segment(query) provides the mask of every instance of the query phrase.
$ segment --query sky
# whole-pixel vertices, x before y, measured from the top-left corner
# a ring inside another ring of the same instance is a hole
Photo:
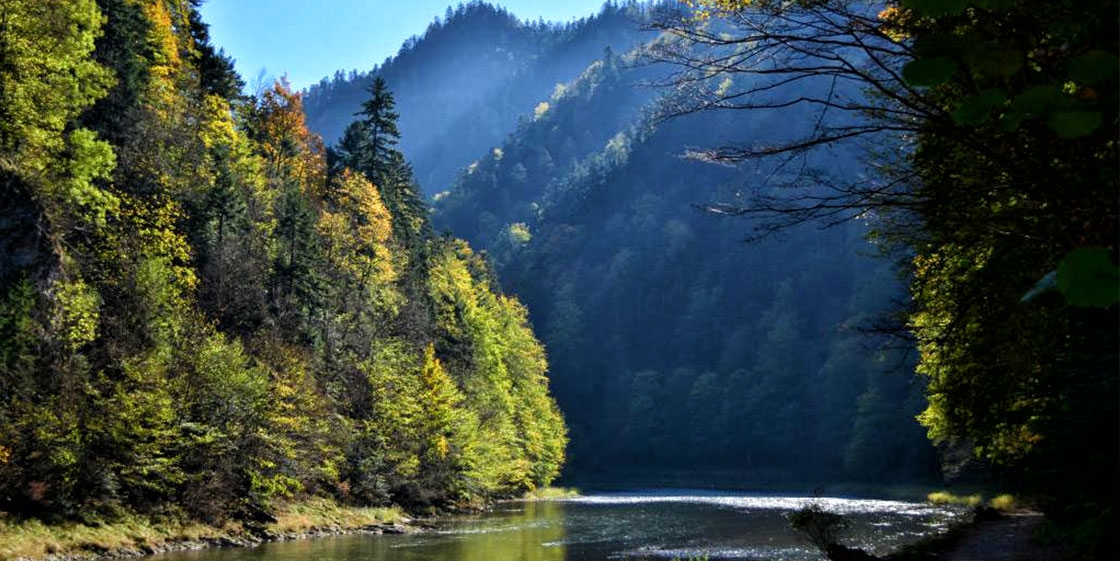
[[[340,70],[368,70],[396,53],[404,41],[412,35],[420,35],[435,18],[442,18],[448,5],[458,5],[460,0],[206,0],[201,9],[204,21],[210,24],[211,41],[236,60],[236,67],[251,92],[262,76],[265,84],[285,74],[294,88],[303,89]],[[597,13],[605,0],[492,0],[523,20],[564,22]]]

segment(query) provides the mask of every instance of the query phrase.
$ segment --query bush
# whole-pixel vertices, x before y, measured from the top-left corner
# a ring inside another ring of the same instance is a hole
[[[849,525],[847,520],[838,514],[825,511],[819,503],[812,501],[788,516],[790,527],[795,530],[805,533],[813,544],[823,551],[827,551],[833,546],[839,543],[839,538]]]

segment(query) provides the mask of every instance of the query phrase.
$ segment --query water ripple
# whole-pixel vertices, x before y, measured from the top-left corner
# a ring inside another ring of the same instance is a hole
[[[827,511],[842,514],[878,514],[887,513],[906,516],[925,516],[941,514],[953,514],[957,511],[953,508],[921,503],[874,499],[860,499],[833,497],[809,497],[730,494],[697,494],[690,492],[656,494],[642,493],[599,494],[590,496],[559,499],[569,503],[595,505],[631,505],[673,503],[710,505],[741,510],[766,510],[793,511],[815,502]]]

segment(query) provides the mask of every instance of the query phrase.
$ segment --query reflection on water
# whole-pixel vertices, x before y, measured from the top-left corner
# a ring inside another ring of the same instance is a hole
[[[668,559],[706,553],[713,559],[736,559],[805,561],[821,559],[814,549],[788,529],[785,515],[812,499],[807,498],[693,491],[689,490],[596,495],[557,501],[503,503],[484,514],[436,520],[431,532],[402,536],[346,536],[264,545],[251,549],[208,550],[158,556],[158,561],[514,561],[574,561],[612,559]],[[939,530],[960,512],[954,509],[907,502],[826,498],[817,500],[828,510],[845,514],[853,522],[849,542],[880,554]]]

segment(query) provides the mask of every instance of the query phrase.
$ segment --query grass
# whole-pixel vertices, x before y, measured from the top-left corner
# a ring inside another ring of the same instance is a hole
[[[397,507],[371,508],[347,507],[327,499],[312,499],[279,506],[276,516],[277,521],[266,528],[275,533],[301,533],[316,528],[337,526],[341,528],[358,528],[371,525],[386,524],[394,524],[404,520],[403,512]]]
[[[1007,511],[1014,510],[1022,506],[1014,496],[1009,494],[1000,494],[986,501],[981,494],[961,495],[957,495],[947,491],[938,491],[927,494],[927,501],[933,504],[942,505],[952,505],[972,507],[976,507],[986,503],[989,507],[1002,511]]]
[[[989,502],[989,506],[1001,511],[1007,511],[1014,510],[1020,506],[1014,496],[1009,494],[1002,494],[992,498]]]
[[[969,495],[956,495],[947,491],[938,491],[927,494],[927,499],[929,503],[940,505],[952,505],[974,507],[983,503],[983,499],[981,495],[977,494]]]
[[[136,516],[127,516],[114,523],[96,526],[73,523],[49,525],[37,520],[14,522],[5,518],[0,520],[0,559],[37,558],[52,554],[102,553],[115,550],[159,545],[171,541],[183,541],[219,537],[232,534],[231,528],[217,528],[195,523],[155,523],[146,517]]]
[[[160,546],[172,542],[245,536],[246,530],[237,523],[216,527],[193,522],[157,522],[147,517],[137,515],[125,516],[112,523],[95,526],[75,523],[49,525],[37,520],[16,521],[0,513],[0,561],[22,558],[35,559],[49,555],[98,554],[118,550]],[[325,499],[311,499],[279,505],[276,512],[277,522],[266,527],[268,531],[281,534],[304,533],[315,528],[334,527],[341,529],[354,529],[371,525],[396,523],[404,520],[404,514],[397,508],[366,508],[346,507]]]
[[[579,490],[575,488],[553,487],[544,487],[527,492],[522,499],[529,500],[545,500],[567,498],[576,497],[580,495]]]

